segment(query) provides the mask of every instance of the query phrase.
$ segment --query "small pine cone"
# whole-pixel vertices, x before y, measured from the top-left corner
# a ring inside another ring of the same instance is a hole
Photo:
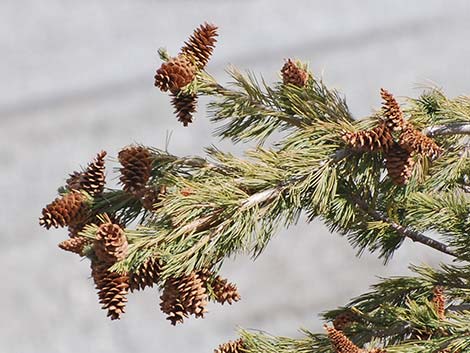
[[[342,138],[348,145],[354,149],[361,151],[388,151],[390,147],[393,143],[393,137],[390,130],[384,121],[380,125],[370,130],[367,130],[355,132],[350,132],[343,134]]]
[[[389,176],[392,180],[394,184],[398,185],[402,185],[406,184],[412,175],[413,169],[415,163],[412,154],[401,148],[398,144],[394,144],[390,149],[385,155],[385,160],[387,171]]]
[[[435,143],[433,139],[425,135],[420,131],[416,129],[409,123],[407,123],[400,136],[399,141],[400,146],[407,151],[411,153],[415,153],[424,155],[430,158],[436,158],[443,150]]]
[[[179,121],[183,123],[183,126],[187,127],[189,123],[192,123],[193,115],[196,111],[197,103],[197,96],[193,94],[188,94],[180,92],[176,94],[172,94],[172,98],[171,103],[175,109],[174,111]]]
[[[122,183],[124,191],[135,194],[138,194],[144,190],[147,182],[150,178],[152,166],[152,153],[147,149],[140,146],[131,146],[119,151],[118,158],[122,166],[120,169],[121,176],[120,177],[120,182]]]
[[[127,297],[129,286],[129,277],[126,275],[122,275],[116,272],[109,271],[107,265],[100,262],[92,262],[91,269],[92,267],[92,277],[93,277],[101,304],[103,304],[102,309],[108,309],[108,315],[111,319],[111,320],[120,319],[120,316],[125,312],[125,308],[127,301],[126,295]]]
[[[284,65],[281,70],[284,85],[290,84],[294,85],[298,87],[304,87],[308,80],[308,73],[303,69],[298,66],[289,58]]]
[[[239,339],[234,341],[230,341],[226,343],[221,344],[218,348],[214,350],[214,353],[242,353],[244,350],[244,343],[242,339],[241,338]]]
[[[170,279],[166,281],[161,298],[160,308],[162,312],[168,315],[167,318],[171,323],[174,327],[178,323],[183,323],[184,319],[188,317],[189,315],[187,311],[182,304],[179,295],[175,279]]]
[[[177,93],[182,88],[189,84],[195,78],[195,67],[187,57],[183,55],[179,55],[179,56],[171,59],[167,62],[164,62],[157,71],[155,77],[155,86],[164,92],[170,90],[170,92]]]
[[[123,230],[118,224],[108,223],[104,223],[99,226],[94,243],[93,247],[95,254],[100,261],[107,264],[112,264],[125,258],[127,254],[128,246],[128,242]]]
[[[66,185],[69,191],[70,190],[75,190],[79,191],[81,188],[81,182],[82,172],[78,172],[76,171],[71,174],[69,174],[69,178],[66,181]]]
[[[160,274],[161,265],[159,260],[153,257],[152,257],[142,264],[138,269],[131,273],[129,278],[130,282],[130,288],[131,292],[138,290],[142,290],[147,287],[151,287],[158,282]]]
[[[432,301],[435,307],[437,313],[440,320],[445,320],[445,298],[443,293],[444,291],[444,287],[442,286],[435,286],[433,290],[433,296]]]
[[[345,336],[342,332],[335,329],[335,328],[324,325],[324,327],[326,330],[330,341],[333,348],[336,353],[363,353],[364,351],[358,347]]]
[[[228,280],[221,277],[222,276],[217,276],[212,284],[215,297],[217,301],[223,305],[227,301],[231,306],[232,302],[236,302],[240,300],[240,296],[238,292],[235,284],[228,282]]]
[[[105,184],[105,161],[106,151],[101,151],[96,157],[93,162],[90,163],[87,168],[82,174],[81,179],[81,188],[92,196],[100,195],[103,192]]]
[[[207,302],[207,294],[205,284],[196,272],[192,272],[190,275],[181,277],[176,280],[175,285],[178,291],[181,303],[189,314],[193,314],[196,318],[205,316],[203,315],[207,312],[206,308]]]
[[[217,43],[216,37],[218,36],[217,31],[218,28],[214,25],[205,23],[199,27],[200,28],[195,29],[193,33],[189,38],[189,39],[181,49],[181,53],[193,59],[198,70],[203,69],[207,64],[212,54],[216,41]]]
[[[193,314],[196,318],[203,317],[206,311],[207,297],[206,289],[203,282],[196,272],[192,272],[190,275],[177,278],[172,278],[166,281],[161,299],[160,309],[168,315],[167,319],[170,320],[172,325],[183,322],[183,318]]]
[[[337,316],[333,321],[333,325],[336,330],[342,331],[353,323],[357,320],[357,316],[351,311],[345,311]]]
[[[101,151],[103,152],[98,153],[96,157],[93,162],[89,163],[87,169],[82,172],[75,172],[70,175],[66,182],[68,190],[83,190],[92,196],[100,195],[103,192],[105,183],[105,161],[106,151]]]
[[[384,101],[383,106],[383,114],[386,119],[386,123],[389,128],[396,131],[402,130],[405,127],[406,123],[404,119],[403,113],[398,103],[392,94],[386,90],[382,88],[380,91],[381,96]]]
[[[77,236],[63,241],[58,244],[59,248],[63,249],[63,250],[75,253],[81,256],[84,256],[83,251],[85,246],[86,246],[92,243],[91,242],[89,238]]]
[[[66,226],[82,220],[84,210],[88,210],[88,206],[86,204],[86,196],[77,191],[72,191],[57,198],[50,204],[45,207],[42,211],[42,216],[39,220],[39,224],[47,229],[53,227],[57,228]]]

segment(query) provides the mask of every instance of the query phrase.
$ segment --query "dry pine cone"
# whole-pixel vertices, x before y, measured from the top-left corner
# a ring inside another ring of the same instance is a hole
[[[160,273],[160,263],[158,259],[152,257],[143,263],[138,269],[133,272],[129,273],[130,285],[130,289],[132,293],[135,290],[142,290],[147,287],[151,287],[158,282]]]
[[[59,248],[63,249],[63,250],[75,253],[81,256],[84,256],[83,251],[85,246],[91,244],[91,240],[85,237],[78,236],[63,241],[58,244]]]
[[[221,277],[222,276],[217,276],[212,284],[215,297],[217,301],[223,305],[226,301],[227,302],[232,305],[232,302],[236,302],[240,300],[240,296],[238,292],[235,284],[228,282],[228,280]]]
[[[102,309],[108,309],[108,315],[112,320],[119,319],[121,315],[125,312],[125,308],[127,301],[126,297],[128,293],[129,283],[129,279],[127,275],[122,275],[118,273],[109,271],[107,265],[99,262],[92,262],[91,266],[92,270],[92,277],[94,280],[98,294],[99,299],[101,304],[103,304]]]
[[[333,322],[333,327],[337,330],[342,331],[353,323],[357,320],[357,316],[351,311],[347,311],[343,312],[336,317]]]
[[[393,137],[390,130],[387,125],[386,122],[382,122],[380,125],[370,130],[367,130],[355,132],[350,132],[343,134],[342,139],[351,147],[357,150],[364,151],[387,151],[393,143]]]
[[[443,150],[435,143],[433,139],[425,135],[420,131],[416,129],[409,123],[407,123],[402,132],[400,136],[399,143],[402,148],[407,151],[411,153],[415,153],[424,155],[430,158],[436,158]]]
[[[181,49],[181,53],[189,58],[192,58],[198,70],[203,69],[207,64],[212,54],[213,50],[215,46],[217,34],[217,27],[211,24],[205,23],[195,30],[189,39]]]
[[[171,59],[167,62],[163,63],[156,73],[155,78],[155,86],[161,89],[161,91],[165,92],[169,90],[174,93],[176,93],[182,88],[189,84],[195,78],[195,67],[187,57],[183,55],[179,55],[179,56]]]
[[[145,188],[151,174],[152,164],[152,154],[147,148],[139,146],[130,146],[120,151],[118,155],[118,159],[122,166],[120,169],[121,176],[120,177],[120,181],[123,186],[124,191],[135,194],[142,192]]]
[[[308,80],[308,74],[305,70],[301,68],[295,63],[289,58],[284,65],[281,70],[284,85],[290,84],[294,85],[298,87],[304,87]]]
[[[399,185],[403,185],[407,183],[412,175],[413,169],[415,163],[412,154],[401,148],[398,144],[394,144],[390,149],[385,155],[385,162],[388,174],[394,184]]]
[[[239,339],[234,341],[230,341],[226,343],[221,344],[218,348],[214,350],[214,353],[241,353],[243,352],[244,344],[243,340],[241,338]]]
[[[204,283],[196,272],[192,272],[190,275],[169,279],[165,284],[164,290],[161,299],[161,310],[169,316],[167,318],[173,326],[177,323],[182,323],[184,318],[191,314],[195,315],[196,318],[203,317],[206,310],[205,308],[207,304],[207,295]]]
[[[433,296],[432,301],[435,307],[438,316],[440,320],[445,320],[445,298],[443,293],[444,291],[444,287],[442,286],[436,286],[433,290]]]
[[[363,350],[358,347],[345,336],[342,332],[335,329],[335,328],[324,325],[325,330],[326,329],[330,342],[336,353],[363,353]]]
[[[123,230],[118,224],[108,223],[104,223],[99,226],[93,247],[95,254],[100,261],[107,264],[112,264],[125,258],[128,250],[128,242]]]
[[[190,123],[192,123],[193,113],[197,112],[196,111],[197,103],[197,96],[193,94],[189,94],[181,92],[177,94],[172,94],[172,98],[171,103],[175,109],[174,113],[177,115],[178,121],[182,122],[185,127]]]
[[[402,130],[405,126],[406,123],[404,119],[403,113],[398,103],[392,94],[386,90],[382,88],[380,92],[381,96],[384,101],[383,106],[383,114],[385,117],[387,126],[392,130]]]
[[[39,224],[47,229],[53,227],[57,228],[66,226],[83,221],[83,218],[87,212],[88,208],[86,204],[86,196],[78,191],[72,191],[57,198],[50,204],[45,207],[42,211],[42,215],[39,220]]]

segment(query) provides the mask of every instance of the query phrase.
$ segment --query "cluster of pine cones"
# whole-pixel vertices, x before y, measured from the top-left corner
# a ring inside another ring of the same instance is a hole
[[[150,257],[136,269],[128,273],[112,272],[110,268],[127,257],[129,245],[124,229],[125,225],[113,214],[96,214],[93,209],[93,200],[103,195],[105,184],[105,160],[106,152],[100,152],[84,171],[71,173],[61,195],[43,209],[38,223],[46,228],[69,227],[69,238],[58,244],[61,249],[91,258],[91,274],[97,289],[100,302],[112,320],[119,319],[125,311],[128,291],[142,290],[155,284],[161,284],[160,274],[163,264],[157,257]],[[204,270],[177,278],[171,278],[165,281],[161,298],[161,308],[173,325],[183,322],[183,318],[193,314],[197,317],[203,317],[207,303],[209,298],[221,303],[233,303],[240,299],[236,285],[208,270]],[[156,189],[150,184],[154,154],[149,150],[141,146],[129,146],[119,152],[118,159],[121,165],[119,179],[124,192],[140,200],[142,207],[157,212],[159,199],[166,190],[161,188]],[[89,237],[81,231],[90,224],[96,225],[97,230],[94,238]]]
[[[211,24],[205,23],[195,30],[188,40],[181,49],[179,54],[165,62],[161,66],[156,72],[155,79],[155,86],[159,88],[162,92],[170,91],[172,98],[171,103],[175,109],[175,113],[179,120],[185,126],[192,122],[193,114],[196,110],[197,102],[197,95],[194,93],[189,93],[183,89],[195,79],[197,73],[205,68],[211,56],[216,43],[217,31],[217,27]]]
[[[383,114],[385,119],[381,120],[378,126],[370,130],[355,132],[350,132],[343,134],[342,139],[352,148],[360,151],[377,152],[384,152],[385,163],[389,176],[395,185],[405,185],[411,177],[415,161],[413,157],[418,154],[426,156],[430,158],[436,158],[443,150],[430,138],[417,129],[408,121],[404,119],[403,113],[397,101],[388,91],[381,89],[381,96],[384,101],[383,106]]]

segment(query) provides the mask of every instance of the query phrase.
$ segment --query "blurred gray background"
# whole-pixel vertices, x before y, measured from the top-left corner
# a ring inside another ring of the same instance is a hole
[[[236,327],[257,328],[279,335],[298,336],[298,327],[321,330],[318,312],[346,303],[348,299],[365,291],[379,276],[405,274],[409,262],[434,264],[447,259],[408,240],[386,268],[370,253],[357,258],[345,239],[329,233],[320,223],[299,225],[281,232],[256,263],[242,256],[224,266],[223,273],[238,284],[243,300],[234,306],[211,305],[205,320],[190,319],[180,327],[171,327],[159,310],[156,291],[148,290],[130,296],[126,314],[121,321],[111,322],[99,307],[89,274],[89,263],[58,249],[56,244],[67,237],[65,230],[46,231],[37,226],[41,208],[55,197],[56,188],[64,182],[66,174],[87,163],[99,150],[104,149],[113,157],[123,145],[137,142],[164,148],[168,132],[172,134],[169,151],[181,155],[200,154],[211,142],[227,150],[238,151],[247,146],[235,146],[215,139],[202,107],[191,128],[183,128],[173,116],[168,97],[153,88],[153,72],[160,65],[155,51],[162,45],[175,54],[194,27],[206,20],[220,25],[219,42],[208,70],[222,81],[228,80],[223,68],[229,63],[261,74],[269,81],[276,79],[284,58],[291,57],[309,61],[314,72],[345,94],[354,115],[360,117],[380,106],[379,88],[383,87],[400,96],[418,96],[417,85],[432,81],[443,87],[449,95],[468,94],[470,90],[470,3],[466,1],[348,1],[198,0],[137,1],[3,0],[0,4],[0,166],[0,190],[3,209],[0,215],[0,275],[2,279],[0,323],[0,352],[114,352],[210,352],[220,343],[236,336]]]

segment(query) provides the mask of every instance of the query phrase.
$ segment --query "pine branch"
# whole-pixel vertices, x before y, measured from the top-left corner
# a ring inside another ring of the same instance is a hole
[[[369,208],[369,206],[362,200],[356,196],[352,196],[353,201],[364,211],[374,219],[377,221],[381,221],[386,223],[390,225],[393,229],[403,236],[408,238],[415,242],[417,242],[454,257],[458,257],[459,256],[446,245],[440,242],[426,236],[418,232],[401,225],[393,221],[384,215],[377,211]]]
[[[118,173],[123,190],[102,190],[105,175],[92,172],[87,180],[99,181],[85,204],[72,194],[82,184],[68,182],[57,199],[43,210],[42,224],[73,227],[79,242],[88,244],[77,252],[92,260],[93,275],[101,301],[112,302],[116,294],[122,305],[129,286],[146,287],[155,284],[164,289],[161,308],[174,324],[190,314],[203,317],[207,298],[238,298],[236,287],[219,278],[217,273],[226,258],[242,253],[257,257],[272,239],[279,225],[288,226],[296,223],[303,212],[309,221],[319,217],[334,231],[346,236],[359,253],[367,249],[387,261],[407,238],[463,261],[468,258],[469,204],[466,193],[470,187],[470,150],[467,137],[470,133],[470,100],[467,96],[450,99],[435,89],[410,102],[405,115],[391,94],[383,90],[384,110],[359,122],[353,119],[343,97],[310,72],[305,64],[288,60],[282,69],[282,80],[270,85],[254,76],[231,69],[232,85],[223,86],[203,70],[213,51],[218,28],[205,23],[196,30],[176,58],[163,50],[158,53],[165,62],[157,72],[158,86],[163,89],[173,88],[173,97],[191,97],[190,101],[173,102],[185,124],[191,120],[198,96],[206,95],[215,99],[209,103],[212,122],[223,123],[216,133],[235,142],[255,139],[259,144],[240,158],[213,148],[207,151],[209,160],[197,157],[178,157],[163,151],[142,146],[132,146],[120,152]],[[219,352],[228,350],[255,353],[307,353],[384,352],[372,347],[386,347],[387,352],[420,353],[469,350],[470,267],[443,266],[438,270],[426,267],[411,268],[418,276],[386,279],[344,307],[325,313],[324,318],[334,320],[338,314],[353,313],[352,320],[341,328],[327,326],[328,335],[304,332],[304,338],[296,339],[242,331],[242,339],[220,347]],[[283,138],[269,149],[260,146],[269,136],[281,132]],[[424,234],[431,229],[444,236],[445,244]],[[139,220],[137,229],[121,229]],[[430,299],[439,284],[439,300]],[[216,290],[213,282],[217,277],[219,282]]]
[[[456,123],[454,124],[442,125],[436,126],[432,126],[425,128],[422,132],[426,135],[432,137],[438,136],[459,135],[470,135],[470,123]]]

